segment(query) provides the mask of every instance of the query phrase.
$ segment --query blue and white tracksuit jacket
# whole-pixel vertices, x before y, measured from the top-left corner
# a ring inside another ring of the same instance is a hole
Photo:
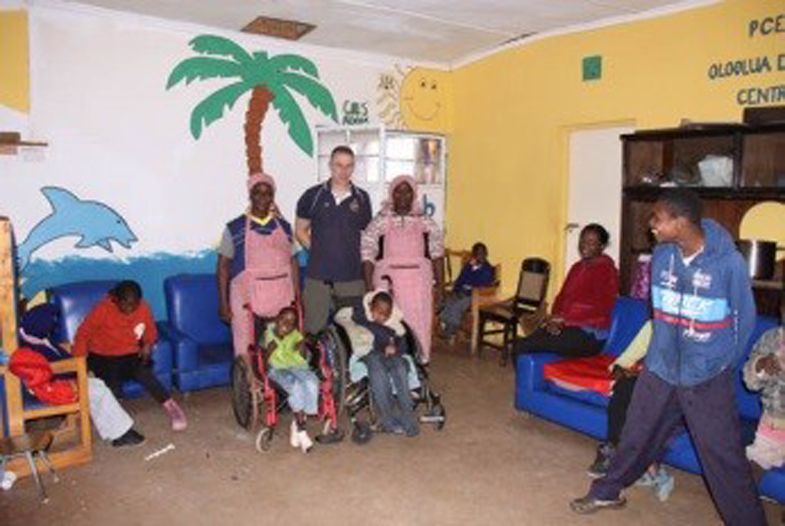
[[[685,267],[680,248],[674,243],[662,243],[655,248],[652,265],[652,305],[654,313],[654,331],[645,362],[649,371],[671,385],[694,386],[710,379],[736,364],[740,360],[754,328],[756,311],[746,264],[727,231],[713,220],[706,219],[701,222],[705,238],[704,249]]]

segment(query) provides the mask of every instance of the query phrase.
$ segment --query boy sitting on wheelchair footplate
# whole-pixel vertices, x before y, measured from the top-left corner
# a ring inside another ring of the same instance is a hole
[[[405,351],[405,331],[400,310],[394,306],[392,295],[384,291],[377,291],[366,294],[361,305],[354,307],[351,319],[357,324],[369,330],[373,336],[373,345],[371,350],[360,359],[367,367],[373,399],[379,412],[382,431],[413,437],[419,435],[419,428],[409,387],[407,369],[407,363],[404,358]],[[393,401],[397,402],[398,410],[396,415]]]

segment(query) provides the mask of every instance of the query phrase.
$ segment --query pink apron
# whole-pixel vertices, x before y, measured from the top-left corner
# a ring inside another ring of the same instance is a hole
[[[232,327],[235,356],[244,355],[248,352],[249,346],[253,344],[253,314],[267,319],[276,316],[281,309],[292,304],[294,300],[294,293],[291,272],[291,243],[280,225],[269,235],[253,234],[250,223],[247,217],[245,228],[245,269],[232,279],[230,287],[230,298],[232,314]]]
[[[403,313],[404,319],[413,331],[419,342],[425,363],[430,360],[432,328],[433,288],[433,269],[431,260],[425,257],[425,226],[423,220],[407,221],[403,227],[401,221],[391,217],[386,223],[384,230],[384,240],[383,259],[376,262],[374,274],[375,289],[384,286],[383,276],[389,276],[392,282],[392,291],[395,297],[395,301]]]

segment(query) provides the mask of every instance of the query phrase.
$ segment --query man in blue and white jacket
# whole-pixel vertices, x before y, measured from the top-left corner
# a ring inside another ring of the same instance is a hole
[[[744,451],[739,418],[735,403],[733,375],[754,328],[756,311],[746,266],[727,231],[713,220],[701,219],[701,201],[695,193],[685,189],[672,189],[663,193],[654,206],[650,226],[659,243],[654,252],[652,270],[653,337],[646,356],[645,367],[636,385],[620,444],[606,476],[594,482],[587,496],[573,501],[570,506],[578,513],[589,513],[602,508],[621,508],[627,503],[621,491],[636,481],[654,461],[658,461],[670,439],[684,421],[695,444],[712,497],[725,524],[742,526],[765,525],[765,517]]]

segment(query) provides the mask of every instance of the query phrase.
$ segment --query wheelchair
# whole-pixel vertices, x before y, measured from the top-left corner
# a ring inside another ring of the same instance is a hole
[[[265,366],[261,340],[259,335],[263,335],[267,324],[270,320],[254,318],[255,336],[247,357],[236,357],[231,368],[231,397],[233,413],[238,424],[248,432],[257,432],[255,443],[257,451],[264,452],[269,450],[274,436],[280,413],[288,411],[286,403],[286,393],[271,381]],[[322,421],[322,431],[316,440],[320,442],[336,442],[342,439],[343,435],[338,426],[338,418],[344,409],[347,373],[344,367],[348,362],[345,356],[341,355],[342,348],[328,347],[318,339],[306,339],[306,354],[310,365],[320,379],[318,420]]]
[[[322,433],[316,437],[317,442],[330,443],[341,441],[344,435],[338,425],[339,418],[347,412],[353,442],[360,445],[368,443],[378,428],[368,377],[357,373],[364,365],[358,366],[353,350],[358,345],[364,345],[357,332],[366,330],[351,322],[351,307],[341,307],[334,315],[329,326],[313,338],[306,338],[306,347],[311,367],[320,379],[320,390],[318,419],[322,421]],[[266,371],[259,339],[255,337],[247,358],[237,356],[231,367],[232,408],[237,423],[249,432],[258,430],[255,442],[257,452],[269,451],[280,413],[288,411],[285,392],[270,380]],[[428,370],[420,360],[420,345],[412,330],[404,323],[406,331],[405,339],[410,368],[410,385],[419,423],[433,425],[434,429],[440,431],[445,427],[447,415],[439,394],[431,388]],[[256,318],[254,335],[264,334],[265,325],[270,321]]]
[[[368,443],[378,428],[371,390],[364,364],[353,358],[355,348],[360,345],[368,345],[369,341],[363,341],[359,331],[366,331],[352,322],[350,308],[345,308],[336,312],[333,321],[320,336],[320,342],[329,355],[344,357],[347,361],[340,373],[346,375],[342,383],[342,390],[338,393],[342,395],[341,411],[347,413],[350,424],[352,441],[360,445]],[[441,396],[432,388],[428,370],[421,362],[420,344],[409,326],[404,321],[407,360],[411,369],[409,375],[414,407],[420,423],[433,425],[435,430],[441,431],[446,424],[447,417],[446,410],[441,401]]]

